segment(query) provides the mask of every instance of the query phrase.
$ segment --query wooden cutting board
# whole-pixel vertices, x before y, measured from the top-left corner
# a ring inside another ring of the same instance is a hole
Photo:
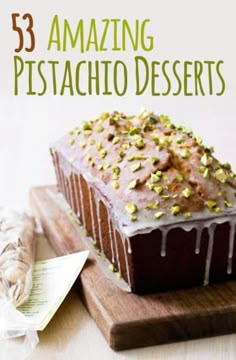
[[[91,252],[85,267],[82,272],[79,279],[79,288],[82,300],[88,311],[96,322],[111,347],[116,350],[147,346],[197,338],[231,333],[236,331],[236,282],[233,281],[206,287],[200,287],[182,290],[140,296],[126,292],[118,288],[103,272]],[[77,225],[73,223],[65,211],[55,202],[50,194],[55,193],[57,188],[50,186],[46,187],[36,187],[32,189],[30,194],[31,206],[35,215],[40,219],[46,234],[57,255],[62,255],[86,249],[88,245],[82,229]]]

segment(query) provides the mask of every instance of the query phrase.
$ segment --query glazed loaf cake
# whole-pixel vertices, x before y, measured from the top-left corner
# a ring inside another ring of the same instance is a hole
[[[97,119],[85,122],[72,130],[55,144],[51,150],[59,189],[88,232],[93,238],[98,250],[111,262],[110,269],[125,280],[132,291],[139,294],[161,290],[188,287],[226,280],[236,276],[235,239],[236,211],[235,206],[236,178],[229,164],[221,164],[212,154],[214,148],[205,148],[200,138],[194,136],[192,132],[183,126],[175,126],[166,115],[159,116],[145,111],[136,116],[129,116],[116,112],[103,114]]]

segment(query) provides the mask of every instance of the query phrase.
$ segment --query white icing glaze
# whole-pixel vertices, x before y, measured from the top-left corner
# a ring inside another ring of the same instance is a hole
[[[81,177],[79,173],[78,176],[78,182],[79,190],[80,198],[81,210],[81,214],[83,225],[85,226],[86,223],[85,218],[85,213],[83,203],[84,205],[83,190],[82,192]]]
[[[209,226],[208,231],[209,236],[208,245],[207,255],[206,259],[205,268],[204,280],[203,285],[205,286],[209,284],[210,270],[211,263],[213,251],[214,241],[214,234],[216,226],[216,225],[217,224],[213,223]]]
[[[89,199],[90,213],[91,218],[92,232],[92,236],[94,240],[96,239],[95,222],[94,217],[93,206],[92,199],[92,195],[91,191],[92,191],[90,186],[88,186]]]
[[[123,246],[123,250],[124,254],[126,267],[127,275],[128,284],[129,286],[131,285],[130,278],[130,274],[128,260],[126,248],[126,240],[127,238],[122,236],[121,234],[121,236]]]
[[[131,244],[130,239],[128,236],[126,239],[127,240],[128,248],[128,253],[131,254],[132,252]]]
[[[98,232],[99,239],[100,241],[101,250],[104,254],[104,248],[102,234],[101,224],[100,209],[100,197],[98,197],[96,193],[95,194],[94,199],[95,197],[96,211],[97,216]]]
[[[74,190],[75,204],[75,213],[80,219],[80,209],[79,202],[78,187],[76,185],[76,176],[74,172],[72,175],[72,181]]]
[[[111,229],[111,220],[109,214],[108,216],[108,222],[109,236],[111,248],[112,259],[112,263],[116,262],[115,261],[114,247],[113,240],[113,235]]]
[[[161,247],[161,251],[160,253],[161,257],[165,257],[166,255],[166,249],[167,237],[169,230],[170,229],[164,228],[160,231],[162,231],[162,238]]]
[[[199,224],[196,228],[196,241],[195,254],[199,255],[198,254],[200,253],[200,249],[201,241],[202,233],[204,228],[199,222]]]
[[[121,274],[121,269],[119,255],[117,241],[116,230],[115,226],[113,226],[113,230],[115,245],[116,255],[118,256],[116,256],[118,268],[118,270]]]

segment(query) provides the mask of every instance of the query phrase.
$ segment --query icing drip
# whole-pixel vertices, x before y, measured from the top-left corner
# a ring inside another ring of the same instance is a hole
[[[93,209],[92,196],[91,191],[92,191],[90,186],[88,186],[89,199],[90,213],[91,217],[92,229],[92,235],[94,240],[96,240],[96,234],[95,227],[94,214]]]
[[[128,254],[131,254],[132,252],[131,244],[130,239],[129,237],[125,238],[127,239],[128,249]]]
[[[97,215],[98,231],[99,240],[100,240],[101,251],[104,253],[104,249],[103,242],[101,226],[100,208],[100,197],[99,199],[96,195],[98,194],[95,194],[96,211]]]
[[[84,206],[84,204],[83,206],[84,202],[83,193],[82,189],[81,180],[80,174],[78,174],[78,184],[80,197],[81,209],[82,220],[84,227],[86,223],[85,219]]]
[[[72,172],[71,175],[69,179],[68,178],[68,183],[69,195],[71,207],[73,209],[74,213],[76,213],[76,209],[73,193],[72,178]]]
[[[113,239],[111,227],[111,218],[109,216],[108,214],[108,220],[109,236],[111,248],[112,258],[112,263],[114,263],[115,262],[114,249]]]
[[[230,227],[229,242],[229,246],[228,261],[227,270],[227,274],[231,274],[232,272],[232,261],[234,249],[235,235],[235,231],[236,221],[235,219],[230,221]]]
[[[72,182],[74,191],[75,205],[75,212],[78,217],[80,217],[80,210],[79,201],[79,197],[76,184],[76,176],[78,176],[73,173],[72,176]]]
[[[199,255],[198,254],[200,253],[200,249],[201,241],[202,234],[204,227],[199,224],[198,225],[196,228],[196,241],[195,254]]]
[[[117,242],[116,229],[114,225],[113,228],[113,232],[114,236],[115,246],[117,257],[117,259],[118,271],[121,272],[120,262],[119,258],[119,254],[118,249]]]
[[[60,178],[59,182],[60,186],[62,189],[62,191],[66,198],[66,191],[63,177],[63,173],[60,166],[59,159],[60,158],[56,158],[58,159],[58,170],[59,180]]]
[[[125,259],[126,268],[127,274],[128,285],[131,285],[130,280],[130,276],[129,267],[127,254],[126,247],[126,242],[127,238],[126,237],[121,235],[121,239],[122,241]]]
[[[56,175],[57,183],[60,184],[61,180],[60,181],[59,170],[59,166],[58,157],[57,153],[54,153],[53,156],[53,158],[55,166],[55,171]]]
[[[161,251],[160,253],[161,257],[165,257],[166,255],[166,249],[167,237],[169,229],[167,228],[162,228],[162,238],[161,247]]]
[[[66,179],[63,172],[61,172],[62,177],[62,181],[64,189],[65,196],[67,201],[69,202],[68,189],[66,182]]]
[[[209,226],[208,231],[209,236],[208,245],[207,255],[205,267],[205,272],[203,285],[205,286],[209,284],[210,269],[212,257],[213,252],[214,240],[214,234],[216,226],[216,224],[214,223]]]

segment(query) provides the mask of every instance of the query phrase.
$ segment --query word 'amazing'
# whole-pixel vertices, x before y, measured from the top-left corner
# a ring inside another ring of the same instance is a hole
[[[136,51],[141,49],[145,51],[151,51],[154,47],[154,37],[146,34],[147,30],[147,26],[151,19],[140,20],[136,19],[132,27],[126,19],[102,19],[98,25],[96,19],[90,19],[90,21],[86,22],[82,19],[78,21],[76,29],[72,30],[71,26],[68,20],[64,18],[63,26],[60,25],[58,15],[55,15],[52,22],[48,43],[48,50],[52,50],[52,47],[58,51],[67,51],[69,47],[78,49],[82,53],[93,50],[98,51],[106,51],[110,50],[115,51],[124,51],[130,48],[132,50]],[[61,29],[63,29],[63,33],[61,33]],[[68,46],[68,39],[70,43]]]

